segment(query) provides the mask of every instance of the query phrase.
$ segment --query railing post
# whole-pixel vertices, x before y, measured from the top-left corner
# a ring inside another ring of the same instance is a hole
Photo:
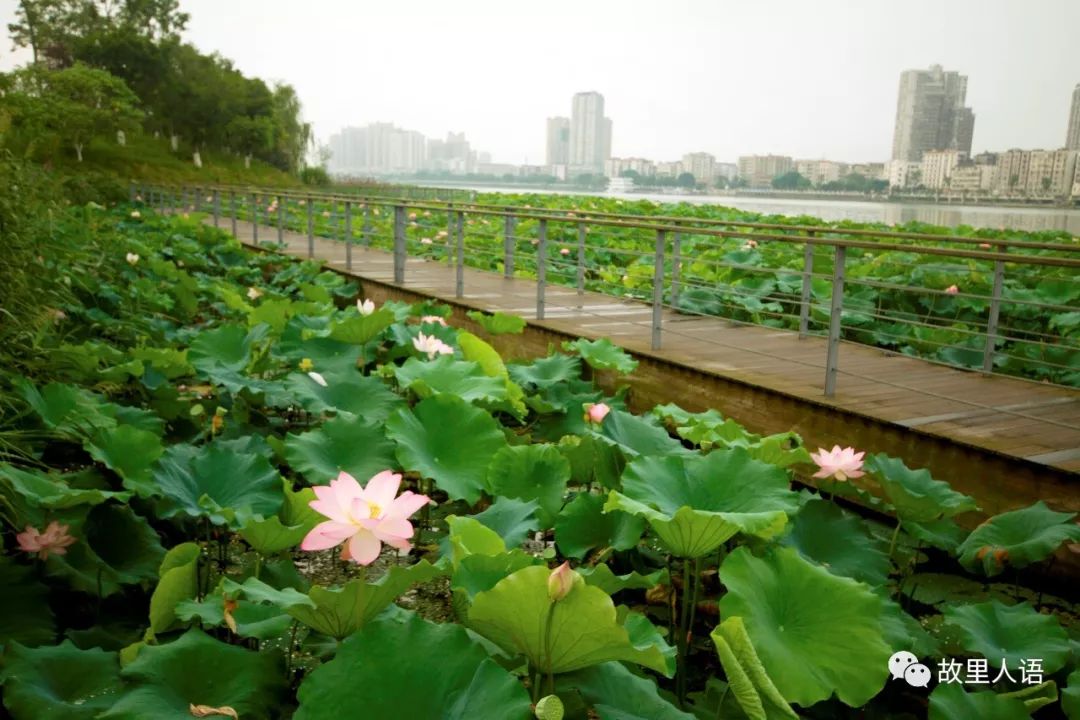
[[[661,349],[662,331],[663,294],[664,266],[664,254],[666,238],[666,232],[662,230],[657,230],[654,259],[652,322],[651,349],[656,350]]]
[[[230,190],[230,199],[231,225],[232,235],[238,239],[237,218],[236,195],[235,191]]]
[[[584,295],[585,287],[585,262],[586,228],[585,223],[578,223],[577,241],[578,239],[577,251],[576,286],[579,299]]]
[[[681,269],[681,248],[682,232],[675,231],[673,238],[672,273],[670,294],[672,307],[678,309],[678,304],[680,291]]]
[[[220,213],[220,192],[216,187],[213,192],[213,220],[215,228],[219,227]]]
[[[202,187],[196,186],[194,190],[195,194],[194,199],[194,212],[201,212],[202,200]]]
[[[366,203],[363,204],[363,217],[361,235],[362,233],[362,244],[366,247],[370,247],[371,243],[371,207]]]
[[[539,219],[537,254],[537,285],[536,308],[536,320],[543,320],[545,316],[545,293],[546,277],[547,219]]]
[[[993,364],[996,347],[996,343],[1001,301],[1002,297],[1005,265],[1004,261],[998,259],[995,264],[992,293],[987,328],[982,370],[988,373],[993,372]],[[997,251],[1005,253],[1005,246],[1001,246]]]
[[[345,266],[347,271],[352,271],[352,246],[353,242],[352,231],[352,201],[346,200],[344,204],[344,238],[346,254],[346,261]]]
[[[800,306],[799,329],[799,339],[805,338],[808,334],[810,309],[812,294],[812,281],[814,244],[808,241],[804,246],[804,257]],[[814,233],[811,231],[807,234],[812,237]]]
[[[835,393],[838,371],[838,356],[840,342],[845,271],[846,247],[838,245],[835,249],[831,304],[826,365],[825,395],[831,398]]]
[[[129,203],[133,204],[136,200],[137,192],[135,183],[131,182],[129,185]]]
[[[456,216],[456,272],[455,295],[458,299],[464,297],[464,216],[462,211],[457,211]]]
[[[313,199],[310,195],[306,198],[307,218],[308,259],[314,258],[314,212]]]
[[[288,201],[287,197],[280,195],[276,195],[277,213],[277,238],[279,246],[284,244],[284,223],[285,205]]]
[[[394,209],[393,261],[394,282],[399,285],[404,284],[404,275],[406,256],[406,236],[405,231],[406,211],[404,206],[398,204]]]
[[[504,278],[512,278],[514,273],[514,257],[515,241],[514,234],[515,218],[509,215],[504,218]]]
[[[252,241],[254,245],[258,245],[258,236],[259,206],[257,193],[252,192],[250,197],[252,230]]]
[[[452,203],[448,205],[447,218],[446,258],[447,266],[453,262],[453,255],[451,249],[455,240],[456,227],[455,216]]]

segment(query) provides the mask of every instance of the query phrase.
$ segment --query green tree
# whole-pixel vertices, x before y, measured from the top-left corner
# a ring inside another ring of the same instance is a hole
[[[773,178],[771,183],[773,188],[779,190],[800,190],[809,188],[811,184],[810,180],[796,171],[791,171]]]
[[[695,188],[697,183],[694,175],[685,171],[679,175],[676,180],[677,186],[690,189]]]

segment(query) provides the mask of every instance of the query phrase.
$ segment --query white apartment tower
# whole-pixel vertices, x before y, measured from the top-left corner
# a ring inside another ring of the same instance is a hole
[[[1080,83],[1078,83],[1073,91],[1067,131],[1065,149],[1070,150],[1080,150]]]
[[[940,65],[933,65],[927,70],[906,70],[901,75],[896,115],[892,160],[920,161],[924,153],[931,150],[956,150],[970,156],[975,114],[965,104],[967,77],[953,71],[944,71]]]
[[[583,92],[573,95],[569,139],[570,145],[569,164],[583,172],[603,172],[606,160],[610,157],[611,131],[611,122],[604,117],[604,98],[599,92]]]
[[[547,119],[546,148],[546,164],[552,166],[569,164],[570,152],[570,134],[571,122],[569,118],[563,117],[552,117]]]

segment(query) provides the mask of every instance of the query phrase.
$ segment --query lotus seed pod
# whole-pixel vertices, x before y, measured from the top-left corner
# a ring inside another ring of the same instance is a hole
[[[564,716],[564,706],[558,695],[549,695],[542,698],[535,706],[535,715],[538,720],[562,720]]]

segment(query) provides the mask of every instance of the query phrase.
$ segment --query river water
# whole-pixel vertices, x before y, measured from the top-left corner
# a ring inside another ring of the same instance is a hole
[[[916,221],[947,227],[966,225],[975,227],[1006,228],[1026,231],[1049,230],[1064,230],[1075,236],[1080,236],[1080,209],[1069,209],[1038,207],[1005,207],[841,200],[801,199],[780,199],[749,197],[688,195],[649,193],[590,193],[579,191],[532,189],[527,186],[509,187],[423,183],[428,186],[464,188],[482,192],[517,193],[528,192],[583,195],[587,194],[628,199],[644,199],[668,203],[716,204],[759,213],[793,216],[808,215],[830,221],[849,220],[860,222],[878,222],[893,225]]]

